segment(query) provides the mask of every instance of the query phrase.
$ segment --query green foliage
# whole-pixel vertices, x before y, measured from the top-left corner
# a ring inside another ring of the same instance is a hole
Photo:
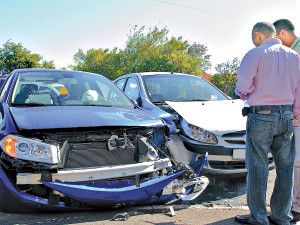
[[[215,68],[218,73],[212,76],[211,81],[212,83],[226,94],[234,99],[239,98],[234,92],[236,87],[237,75],[236,77],[237,73],[240,63],[240,62],[238,58],[234,58],[232,61],[228,61],[224,63],[218,64]]]
[[[9,73],[15,69],[24,68],[55,68],[53,61],[48,61],[50,62],[44,61],[42,65],[38,62],[43,58],[38,54],[32,53],[28,49],[24,48],[22,44],[20,43],[17,44],[9,40],[4,44],[3,43],[3,48],[0,48],[0,69],[5,69],[6,72]]]
[[[201,75],[201,70],[208,70],[211,66],[210,59],[210,55],[207,54],[207,46],[196,43],[191,44],[187,41],[183,41],[181,36],[178,38],[172,37],[168,39],[167,35],[169,31],[166,27],[161,29],[154,27],[154,29],[149,29],[148,33],[145,33],[145,27],[143,26],[139,28],[136,25],[130,32],[124,49],[119,49],[115,48],[111,50],[107,49],[90,49],[85,53],[80,48],[74,56],[75,65],[71,65],[70,67],[75,70],[87,71],[104,75],[111,79],[115,79],[124,74],[138,72],[161,71],[169,71],[185,73],[197,75]]]
[[[44,60],[40,66],[41,66],[41,68],[55,69],[55,65],[53,60],[49,61]]]

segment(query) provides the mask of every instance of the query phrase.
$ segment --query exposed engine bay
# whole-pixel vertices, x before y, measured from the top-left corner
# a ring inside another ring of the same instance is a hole
[[[157,197],[160,197],[163,193],[171,196],[173,192],[180,194],[188,186],[197,182],[197,176],[192,168],[176,162],[172,160],[170,153],[166,146],[166,137],[162,129],[128,129],[120,128],[118,129],[108,129],[100,131],[84,131],[44,132],[40,131],[30,132],[24,131],[21,133],[22,137],[42,141],[48,144],[58,146],[58,163],[54,164],[30,161],[10,156],[3,151],[1,154],[1,164],[11,175],[11,179],[16,179],[15,183],[24,193],[48,199],[51,204],[58,205],[61,201],[67,206],[78,206],[82,207],[85,203],[69,197],[46,184],[43,182],[56,182],[78,184],[90,187],[101,187],[101,185],[113,184],[114,187],[121,187],[131,184],[139,188],[143,183],[156,177],[165,176],[175,173],[181,173],[177,177],[176,181],[170,183],[164,191],[160,191]],[[202,186],[208,184],[200,182]]]

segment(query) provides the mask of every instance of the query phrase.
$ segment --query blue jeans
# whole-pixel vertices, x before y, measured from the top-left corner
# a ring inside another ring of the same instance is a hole
[[[250,212],[250,221],[254,224],[270,224],[267,218],[266,199],[266,194],[269,170],[268,167],[268,151],[270,150],[274,159],[276,170],[276,178],[270,204],[271,210],[271,218],[276,222],[283,225],[288,224],[292,218],[290,212],[292,200],[293,174],[293,166],[295,155],[295,151],[292,146],[293,138],[293,130],[294,124],[293,113],[289,111],[271,111],[271,114],[267,114],[251,113],[248,115],[247,126],[246,161],[246,166],[248,171],[247,182],[247,201]]]

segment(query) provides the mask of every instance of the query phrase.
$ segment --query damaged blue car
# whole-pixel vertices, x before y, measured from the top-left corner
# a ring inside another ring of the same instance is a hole
[[[177,162],[173,159],[166,145],[169,135],[169,129],[163,121],[134,104],[108,79],[100,75],[84,72],[44,69],[18,69],[9,74],[1,90],[0,97],[0,141],[0,211],[9,212],[49,212],[115,208],[125,206],[155,204],[164,204],[180,200],[192,200],[199,196],[208,184],[208,178],[199,175],[206,161],[206,155],[198,159],[193,165],[187,166]]]

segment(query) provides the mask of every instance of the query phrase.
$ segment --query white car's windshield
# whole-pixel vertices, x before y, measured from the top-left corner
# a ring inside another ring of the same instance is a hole
[[[163,102],[167,100],[174,101],[200,101],[223,100],[229,99],[221,92],[212,85],[203,79],[199,77],[186,75],[150,75],[148,76],[143,76],[144,83],[145,83],[148,94],[152,102]]]
[[[36,71],[23,72],[19,73],[18,78],[14,86],[9,103],[13,106],[49,106],[54,105],[65,106],[76,105],[80,106],[85,105],[112,107],[133,108],[134,106],[116,86],[109,80],[102,76],[94,74],[81,72],[63,71],[42,71],[38,70]]]

